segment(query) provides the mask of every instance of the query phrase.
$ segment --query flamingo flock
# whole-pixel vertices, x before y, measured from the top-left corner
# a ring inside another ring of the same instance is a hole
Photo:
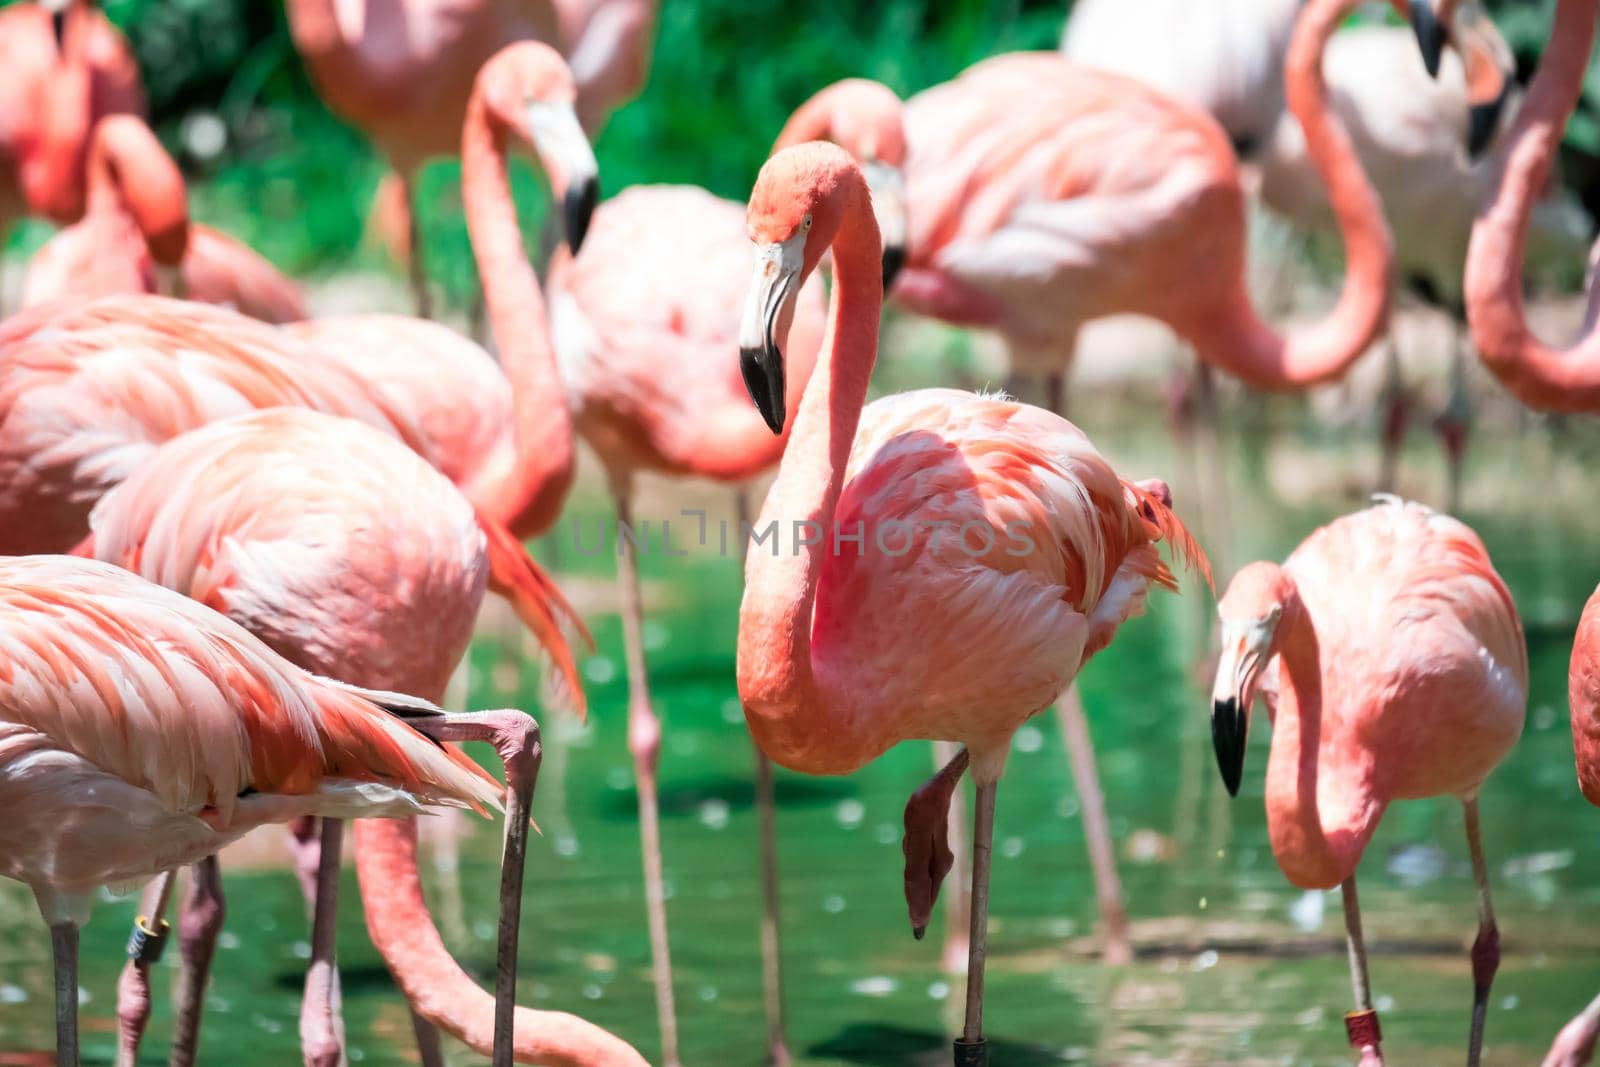
[[[781,128],[744,204],[687,185],[634,186],[603,202],[593,138],[648,78],[655,0],[285,0],[294,45],[328,107],[366,134],[393,171],[415,316],[367,311],[311,318],[298,286],[244,244],[192,219],[183,173],[147,123],[138,70],[125,41],[89,0],[49,0],[0,11],[0,225],[33,214],[63,226],[29,262],[19,305],[0,326],[0,872],[32,889],[51,936],[57,1064],[79,1067],[79,931],[103,888],[146,884],[118,991],[116,1063],[139,1063],[175,909],[181,960],[170,1062],[200,1063],[208,977],[226,916],[220,849],[271,822],[285,825],[311,923],[298,1033],[308,1067],[349,1063],[335,937],[347,819],[367,930],[411,1015],[419,1063],[444,1067],[447,1036],[495,1064],[625,1067],[651,1062],[632,1042],[577,1015],[517,1004],[519,931],[541,728],[525,710],[444,711],[487,592],[507,601],[545,665],[547,712],[584,716],[583,619],[523,543],[554,528],[576,480],[580,445],[597,457],[617,515],[617,588],[622,634],[659,1064],[682,1065],[658,792],[665,724],[652,698],[635,527],[641,475],[708,480],[733,489],[747,544],[732,677],[754,750],[753,791],[759,816],[766,1062],[787,1065],[775,766],[804,775],[849,775],[904,742],[939,742],[939,768],[905,803],[901,871],[906,919],[920,939],[954,870],[948,957],[966,976],[954,1064],[991,1063],[985,1001],[999,788],[1018,732],[1057,705],[1085,817],[1107,966],[1135,958],[1077,677],[1157,591],[1214,587],[1206,528],[1183,520],[1167,480],[1122,473],[1068,417],[1068,375],[1085,324],[1116,314],[1162,322],[1204,367],[1254,390],[1299,392],[1340,379],[1389,331],[1396,284],[1417,271],[1467,329],[1442,422],[1452,473],[1442,510],[1387,495],[1310,533],[1286,559],[1224,573],[1209,705],[1213,746],[1225,791],[1239,794],[1257,697],[1272,718],[1264,788],[1268,844],[1291,885],[1342,894],[1354,1005],[1343,1028],[1363,1067],[1386,1062],[1356,885],[1363,853],[1394,802],[1445,796],[1460,801],[1478,906],[1465,1058],[1481,1062],[1501,944],[1479,812],[1480,790],[1523,733],[1530,663],[1517,606],[1476,533],[1457,517],[1471,352],[1515,398],[1537,411],[1600,411],[1595,317],[1568,349],[1539,341],[1524,311],[1523,272],[1534,227],[1579,240],[1548,179],[1566,121],[1577,110],[1600,16],[1595,0],[1557,0],[1550,37],[1525,93],[1514,88],[1509,49],[1480,10],[1449,0],[1390,0],[1404,27],[1341,29],[1361,0],[1216,0],[1208,5],[1077,3],[1061,51],[996,55],[910,97],[862,76],[817,88]],[[451,954],[423,897],[416,816],[454,807],[505,820],[493,992]],[[1043,402],[936,386],[872,397],[886,305],[1000,338],[1013,379]],[[1335,228],[1345,253],[1337,301],[1314,321],[1279,330],[1250,294],[1248,202],[1254,192],[1302,226]],[[460,157],[462,201],[494,352],[435,320],[414,201],[419,167],[436,156]],[[1600,591],[1578,625],[1568,692],[1579,786],[1600,805]],[[559,221],[547,272],[535,269],[510,191],[509,154],[532,153]],[[1600,1038],[1600,997],[1557,1035],[1545,1067],[1586,1064]],[[455,746],[470,740],[495,747],[500,779]],[[1164,51],[1139,35],[1140,24],[1167,24]],[[975,790],[968,852],[961,783]]]

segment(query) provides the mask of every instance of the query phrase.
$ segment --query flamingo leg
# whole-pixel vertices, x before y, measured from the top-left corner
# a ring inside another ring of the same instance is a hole
[[[787,1048],[785,1007],[783,989],[781,935],[781,905],[776,835],[776,808],[772,762],[758,745],[753,745],[755,760],[755,798],[759,831],[763,911],[760,930],[764,999],[768,1028],[768,1058],[772,1067],[786,1067],[792,1060]],[[736,516],[740,525],[741,571],[749,547],[741,532],[751,523],[751,504],[747,488],[741,487],[735,494]]]
[[[402,191],[402,200],[405,208],[408,239],[408,278],[417,317],[427,319],[433,318],[432,296],[429,289],[422,243],[422,233],[416,201],[416,173],[410,169],[396,172]]]
[[[68,921],[50,926],[54,967],[54,987],[56,1014],[56,1067],[80,1067],[78,1034],[78,984],[77,975],[79,932],[76,923]]]
[[[491,1067],[511,1067],[513,1060],[517,958],[522,893],[532,798],[542,754],[539,729],[534,719],[520,712],[500,711],[452,715],[440,720],[424,720],[413,723],[421,731],[439,741],[486,741],[494,745],[504,765],[507,785],[506,824],[503,848],[500,911],[497,947],[494,1026]]]
[[[1085,834],[1104,934],[1102,949],[1103,962],[1114,965],[1127,965],[1132,959],[1127,917],[1108,824],[1103,793],[1100,787],[1091,736],[1080,696],[1074,683],[1057,703],[1057,712],[1072,773],[1082,812]]]
[[[195,1062],[203,997],[216,947],[216,943],[226,912],[218,861],[214,855],[191,866],[188,893],[183,903],[179,923],[181,968],[178,993],[178,1009],[168,1067],[192,1067]]]
[[[956,1067],[986,1067],[988,1061],[986,1043],[982,1033],[983,988],[987,948],[986,944],[989,882],[997,782],[976,784],[974,827],[971,917],[965,1016],[962,1037],[955,1042],[954,1059]]]
[[[1481,842],[1478,802],[1475,796],[1463,802],[1467,836],[1479,901],[1479,928],[1471,953],[1473,966],[1474,994],[1467,1059],[1468,1067],[1477,1067],[1480,1058],[1490,989],[1500,961],[1499,936],[1493,909],[1487,867]]]
[[[970,861],[968,852],[965,803],[960,786],[951,790],[947,820],[949,850],[952,856],[951,887],[945,911],[946,932],[942,960],[943,971],[950,974],[960,973],[965,966],[969,948],[970,902]],[[936,767],[945,767],[957,758],[959,751],[955,742],[935,741],[933,747]]]
[[[1585,1009],[1562,1029],[1542,1063],[1541,1067],[1584,1067],[1591,1062],[1597,1042],[1600,1037],[1600,996],[1596,996]]]
[[[1056,371],[1048,375],[1045,380],[1045,405],[1046,409],[1065,418],[1067,414],[1067,407],[1070,399],[1067,391],[1066,376],[1066,371]]]
[[[152,1010],[151,989],[149,978],[150,968],[160,959],[170,927],[164,917],[176,878],[176,871],[167,871],[147,885],[141,901],[141,913],[136,919],[128,946],[129,960],[119,977],[117,1006],[119,1033],[116,1067],[135,1067],[140,1044]]]
[[[1399,456],[1405,438],[1408,407],[1401,365],[1392,331],[1385,341],[1385,378],[1381,396],[1383,411],[1380,433],[1380,465],[1377,492],[1393,493],[1397,481]]]
[[[321,818],[320,823],[320,844],[314,896],[311,942],[312,953],[305,984],[300,1022],[300,1033],[304,1063],[309,1067],[337,1067],[343,1061],[343,1030],[339,1004],[339,984],[336,960],[336,925],[343,824],[339,819]]]
[[[1444,449],[1447,467],[1446,512],[1453,515],[1459,513],[1462,491],[1464,459],[1471,427],[1472,409],[1471,397],[1466,382],[1466,356],[1460,322],[1453,319],[1450,383],[1450,392],[1444,408],[1436,419],[1435,425]]]
[[[619,522],[618,564],[624,638],[630,693],[628,724],[628,742],[636,774],[647,914],[652,953],[654,981],[664,1067],[679,1067],[678,1046],[661,853],[657,775],[661,728],[650,699],[642,634],[642,610],[636,547],[632,539],[630,490],[614,481],[613,490]]]
[[[1341,884],[1353,994],[1357,1010],[1346,1014],[1345,1021],[1351,1045],[1361,1052],[1360,1067],[1383,1067],[1381,1036],[1376,1012],[1373,1007],[1365,946],[1355,879],[1354,874]]]

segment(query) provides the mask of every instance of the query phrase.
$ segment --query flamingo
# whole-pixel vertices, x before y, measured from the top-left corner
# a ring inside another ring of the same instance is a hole
[[[1596,10],[1580,0],[1558,0],[1549,39],[1501,153],[1490,197],[1479,209],[1468,248],[1464,278],[1465,305],[1473,342],[1484,365],[1520,402],[1537,410],[1553,412],[1592,412],[1600,410],[1600,333],[1594,329],[1595,315],[1588,316],[1583,335],[1562,347],[1551,347],[1536,337],[1526,319],[1522,283],[1530,222],[1547,187],[1567,119],[1576,110],[1596,32]],[[1449,28],[1453,21],[1449,6],[1440,4],[1439,21]]]
[[[1266,777],[1266,809],[1273,853],[1288,880],[1302,889],[1342,889],[1356,1010],[1345,1017],[1348,1037],[1366,1065],[1382,1063],[1378,1018],[1372,1004],[1356,885],[1356,865],[1391,801],[1450,795],[1461,800],[1479,902],[1479,929],[1471,952],[1474,990],[1467,1064],[1478,1064],[1490,988],[1499,960],[1499,940],[1480,834],[1478,796],[1484,781],[1521,735],[1528,689],[1527,652],[1515,606],[1480,540],[1467,525],[1415,503],[1381,496],[1375,506],[1336,520],[1307,537],[1282,566],[1260,561],[1239,570],[1219,604],[1223,640],[1213,693],[1212,728],[1220,771],[1229,793],[1237,795],[1242,776],[1251,706],[1259,689],[1267,699],[1274,727]]]
[[[84,171],[90,134],[98,117],[116,113],[144,114],[145,101],[137,66],[125,39],[91,3],[78,0],[50,3],[17,3],[0,11],[0,238],[23,215],[44,215],[64,224],[81,216],[85,203]]]
[[[1455,50],[1432,81],[1418,61],[1412,35],[1402,27],[1362,26],[1335,35],[1324,63],[1336,108],[1343,115],[1357,152],[1379,193],[1395,237],[1398,271],[1427,302],[1441,306],[1462,331],[1467,326],[1461,300],[1461,279],[1468,241],[1478,205],[1495,180],[1496,167],[1476,161],[1494,149],[1515,106],[1510,51],[1491,22],[1482,18],[1456,21]],[[1283,121],[1261,155],[1262,200],[1307,230],[1326,227],[1330,220],[1325,197],[1308,162],[1298,126]],[[1451,395],[1436,425],[1445,445],[1449,475],[1446,511],[1456,511],[1470,407],[1465,387],[1462,345],[1454,344]],[[1584,246],[1585,219],[1572,199],[1546,196],[1538,204],[1535,217],[1543,255],[1574,258]],[[1394,462],[1404,429],[1404,404],[1395,363],[1391,363],[1382,484],[1392,485]]]
[[[1584,607],[1575,636],[1570,662],[1568,690],[1578,783],[1582,794],[1593,804],[1600,805],[1600,589],[1596,589]],[[1562,1029],[1542,1063],[1544,1067],[1581,1067],[1591,1062],[1596,1044],[1600,1037],[1600,997],[1596,997],[1584,1010]]]
[[[580,73],[587,127],[602,121],[604,110],[636,92],[647,70],[648,44],[654,23],[654,0],[568,0],[556,6],[549,0],[408,0],[384,5],[361,0],[289,0],[287,7],[292,37],[321,96],[340,117],[365,132],[388,161],[402,191],[390,200],[403,206],[409,269],[417,315],[428,318],[431,309],[415,212],[414,180],[424,161],[461,152],[461,133],[481,67],[506,46],[523,41],[565,42]],[[594,203],[594,186],[573,182],[562,203],[566,234],[577,244]],[[565,113],[536,109],[527,117],[564,124]],[[547,135],[583,138],[581,127],[562,125]]]
[[[1205,560],[1169,506],[1164,484],[1122,480],[1078,430],[1058,415],[1003,398],[938,389],[888,396],[862,411],[877,349],[882,251],[865,178],[850,154],[831,144],[813,143],[781,150],[765,163],[751,197],[747,226],[758,257],[740,329],[741,365],[748,390],[774,434],[788,423],[783,335],[804,280],[831,249],[835,282],[822,354],[797,407],[787,449],[757,526],[777,531],[776,551],[749,554],[737,652],[738,689],[755,742],[778,764],[809,774],[848,774],[904,739],[929,738],[961,742],[965,749],[906,807],[905,883],[913,929],[920,937],[949,859],[946,810],[951,789],[969,766],[977,787],[966,1015],[956,1063],[986,1063],[981,1016],[995,792],[1013,732],[1066,688],[1087,657],[1107,645],[1121,622],[1141,609],[1149,585],[1176,586],[1155,545],[1166,539],[1203,572]]]
[[[588,239],[576,257],[559,251],[550,272],[552,330],[578,433],[592,446],[606,471],[619,521],[618,564],[630,692],[628,737],[636,772],[648,914],[664,1063],[679,1063],[660,847],[657,777],[661,725],[651,703],[645,659],[636,551],[631,535],[635,475],[645,470],[739,486],[775,464],[784,448],[751,405],[732,363],[721,361],[738,343],[736,311],[750,269],[742,206],[686,185],[633,187],[598,208]],[[758,752],[757,778],[766,910],[763,929],[771,1054],[775,1062],[787,1062],[777,984],[777,899],[770,767]],[[790,404],[797,402],[821,343],[823,308],[820,283],[808,287],[795,302],[789,349]]]
[[[249,413],[187,432],[158,447],[133,475],[102,497],[92,514],[88,552],[198,600],[237,622],[294,663],[321,676],[438,701],[467,646],[485,585],[507,598],[545,647],[582,708],[575,667],[558,625],[571,610],[510,535],[480,520],[458,489],[401,442],[362,423],[309,410],[282,408]],[[320,852],[313,855],[316,919],[301,1031],[308,1064],[337,1064],[342,1053],[334,987],[332,929],[340,848],[339,822],[324,820]],[[643,1062],[624,1044],[597,1031],[571,1046],[546,1036],[557,1016],[532,1012],[518,1029],[518,1056],[571,1055],[595,1063]],[[220,919],[220,892],[185,904],[186,920],[197,911],[218,917],[184,953],[196,963],[186,981],[175,1047],[191,1063],[200,995]],[[477,1051],[489,1053],[488,1026],[478,1035],[457,1001],[427,1013],[453,1034],[479,1040]],[[381,849],[411,833],[402,823],[357,824],[358,852],[372,839]],[[471,982],[457,967],[442,973],[424,960],[424,979],[445,988]],[[130,993],[141,1008],[148,1005],[146,969],[131,964],[124,981],[138,984]],[[124,1019],[124,1051],[131,1064],[145,1019]],[[214,876],[196,882],[221,889]]]
[[[113,115],[102,120],[95,128],[88,165],[88,206],[85,218],[50,238],[29,263],[21,300],[24,307],[67,298],[87,298],[115,293],[165,291],[202,302],[228,305],[267,322],[287,322],[307,317],[298,288],[249,247],[214,229],[189,222],[183,176],[144,121],[133,115]]]
[[[1252,158],[1269,141],[1284,106],[1284,60],[1293,27],[1303,0],[1212,0],[1196,3],[1179,0],[1150,0],[1134,5],[1121,0],[1079,0],[1073,6],[1060,46],[1061,54],[1076,63],[1126,75],[1206,112],[1219,122],[1242,160]]]
[[[315,676],[286,661],[236,623],[194,602],[103,562],[43,556],[0,559],[0,641],[7,662],[5,712],[0,719],[0,798],[8,815],[0,832],[0,873],[32,887],[51,934],[55,963],[57,1063],[77,1067],[77,934],[100,887],[143,879],[209,855],[258,826],[303,817],[396,817],[439,806],[502,807],[498,783],[462,753],[438,745],[443,740],[491,740],[506,763],[509,799],[496,989],[506,1006],[514,993],[516,940],[528,809],[539,757],[536,725],[519,711],[452,716],[417,698],[350,687]],[[510,1064],[511,1016],[503,1010],[496,1021],[495,1063]]]

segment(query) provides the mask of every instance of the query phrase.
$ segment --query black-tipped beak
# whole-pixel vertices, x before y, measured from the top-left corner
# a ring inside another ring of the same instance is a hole
[[[65,47],[66,9],[64,4],[52,10],[50,14],[53,37],[58,52],[64,52]]]
[[[566,190],[562,204],[562,220],[564,237],[569,248],[574,255],[580,250],[598,200],[598,179],[593,177],[587,177],[576,182]]]
[[[1430,77],[1437,78],[1446,41],[1445,28],[1438,20],[1432,5],[1432,0],[1410,0],[1410,8],[1412,27],[1420,49],[1425,68]]]
[[[896,277],[904,265],[906,257],[906,251],[903,245],[886,245],[883,250],[882,259],[882,265],[883,287],[886,295],[891,288]]]
[[[1512,81],[1508,78],[1500,94],[1491,102],[1472,105],[1469,109],[1469,120],[1467,150],[1469,159],[1474,162],[1481,159],[1492,143],[1499,126],[1501,116],[1510,93]]]
[[[1230,796],[1236,797],[1241,783],[1246,746],[1248,722],[1238,697],[1213,700],[1212,725],[1213,741],[1220,773]]]
[[[740,346],[741,369],[747,390],[766,424],[775,435],[782,434],[786,415],[784,363],[782,354],[769,332],[768,341],[758,346],[750,347]]]

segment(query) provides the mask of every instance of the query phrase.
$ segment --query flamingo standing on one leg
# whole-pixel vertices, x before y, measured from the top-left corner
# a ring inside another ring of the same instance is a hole
[[[95,506],[89,552],[191,597],[235,620],[290,660],[320,676],[437,701],[466,648],[485,586],[508,598],[580,699],[575,665],[561,635],[558,615],[571,612],[512,537],[483,522],[449,480],[392,437],[355,421],[301,409],[279,408],[216,422],[170,440]],[[337,822],[323,825],[311,972],[301,1021],[307,1064],[338,1063],[343,1051],[332,967],[332,921],[340,848]],[[175,1051],[180,1062],[192,1062],[200,996],[220,917],[220,892],[185,906],[186,921],[196,908],[209,909],[219,920],[190,946]],[[520,1057],[580,1053],[549,1039],[542,1013],[527,1016],[515,1049]],[[407,832],[397,825],[357,826],[357,841],[376,839],[381,849]],[[123,1057],[131,1064],[144,1018],[124,1019]],[[430,975],[435,985],[450,989],[465,980],[458,968]],[[452,1033],[472,1030],[470,1015],[445,1013]],[[131,964],[124,981],[146,982],[142,970]],[[148,1005],[148,994],[141,989],[123,992]],[[619,1042],[595,1047],[618,1056]],[[590,1063],[610,1063],[596,1051]]]
[[[88,167],[88,205],[85,218],[50,238],[29,262],[22,293],[22,307],[69,298],[86,299],[115,293],[164,291],[202,302],[226,305],[267,322],[287,322],[307,317],[298,287],[247,246],[213,228],[190,223],[183,175],[145,123],[133,115],[114,115],[101,120],[94,132]]]
[[[783,439],[772,435],[752,406],[729,356],[737,345],[737,309],[750,267],[742,207],[691,186],[633,187],[600,207],[583,248],[575,257],[559,253],[551,268],[552,330],[579,434],[595,449],[607,473],[619,520],[619,580],[630,689],[628,741],[637,777],[646,895],[664,1063],[679,1063],[661,859],[657,782],[661,726],[651,702],[642,636],[642,612],[635,546],[632,536],[634,479],[641,470],[709,479],[737,486],[770,468],[782,455]],[[797,403],[817,354],[823,327],[821,283],[810,286],[796,301],[790,334],[788,404]],[[776,989],[776,875],[770,863],[763,863],[766,974],[769,984],[769,1051],[775,1062],[787,1062]],[[770,766],[756,769],[764,856],[772,856]]]
[[[537,726],[519,711],[450,717],[422,700],[331,683],[290,664],[238,625],[192,601],[101,562],[49,556],[0,559],[0,655],[6,660],[4,714],[0,716],[0,800],[8,814],[0,831],[0,873],[30,885],[51,928],[56,970],[57,1063],[77,1067],[77,933],[100,886],[139,880],[208,856],[257,826],[313,814],[334,817],[399,816],[442,804],[500,807],[499,785],[466,756],[437,744],[443,740],[492,739],[505,761],[510,794],[497,973],[500,1002],[509,1007],[515,979],[516,942],[528,808],[538,760]],[[509,1065],[510,1014],[503,1010],[496,1024],[496,1065]]]
[[[1121,480],[1079,431],[1056,414],[995,397],[932,389],[884,398],[862,411],[877,350],[882,250],[865,179],[850,155],[831,145],[809,144],[779,152],[762,168],[747,216],[758,260],[740,331],[741,361],[748,391],[775,434],[786,427],[786,360],[779,342],[803,280],[831,248],[835,281],[823,353],[794,414],[790,442],[759,522],[779,529],[778,553],[752,552],[747,564],[738,653],[739,691],[755,741],[778,763],[811,774],[849,773],[904,739],[959,740],[966,749],[907,810],[906,889],[914,928],[920,935],[947,864],[945,797],[969,762],[977,788],[972,917],[966,1016],[956,1062],[985,1063],[981,1016],[995,789],[1014,730],[1053,702],[1089,656],[1109,643],[1120,623],[1140,610],[1149,584],[1176,585],[1155,545],[1173,539],[1202,568],[1203,558],[1163,498],[1165,486]],[[785,536],[803,522],[817,525],[822,537]]]
[[[1472,950],[1474,993],[1468,1067],[1478,1064],[1489,991],[1499,958],[1498,940],[1479,828],[1478,795],[1484,781],[1521,734],[1527,697],[1527,652],[1515,606],[1476,534],[1455,519],[1391,497],[1364,511],[1337,520],[1310,535],[1283,564],[1252,563],[1236,575],[1219,605],[1223,641],[1213,694],[1213,735],[1223,781],[1236,796],[1242,775],[1251,704],[1277,658],[1276,691],[1268,694],[1274,727],[1265,784],[1268,824],[1274,856],[1292,884],[1307,889],[1342,888],[1357,1010],[1346,1017],[1348,1036],[1365,1064],[1381,1064],[1381,1036],[1370,992],[1355,881],[1357,864],[1388,805],[1395,800],[1448,796],[1461,799],[1479,900],[1479,931]]]

